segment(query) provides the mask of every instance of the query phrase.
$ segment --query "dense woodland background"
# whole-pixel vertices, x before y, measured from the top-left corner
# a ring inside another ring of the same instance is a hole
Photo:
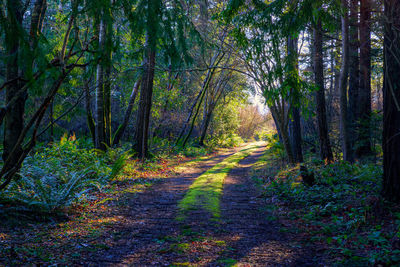
[[[308,173],[308,161],[320,159],[320,166],[343,161],[353,165],[372,164],[383,170],[378,183],[379,193],[385,200],[399,203],[400,196],[400,2],[396,0],[276,0],[272,1],[154,0],[0,0],[0,79],[2,158],[0,176],[1,205],[17,207],[24,205],[51,212],[71,204],[90,188],[101,188],[117,176],[130,158],[137,158],[144,162],[181,153],[188,156],[199,156],[219,147],[232,147],[251,140],[268,140],[279,148],[282,166],[305,162],[302,170]],[[265,110],[254,100],[257,94],[265,104]]]

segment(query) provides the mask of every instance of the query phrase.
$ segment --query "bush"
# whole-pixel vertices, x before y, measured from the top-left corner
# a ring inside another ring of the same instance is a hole
[[[242,138],[236,134],[232,133],[233,134],[225,134],[211,138],[210,140],[206,142],[206,145],[209,147],[221,147],[228,148],[235,147],[243,143],[244,142]]]
[[[183,155],[185,155],[187,157],[195,157],[204,156],[208,154],[208,152],[206,148],[202,147],[187,146],[183,151]]]

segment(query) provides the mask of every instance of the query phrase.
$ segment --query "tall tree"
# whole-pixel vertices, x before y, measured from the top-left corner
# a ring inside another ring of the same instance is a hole
[[[329,138],[328,133],[328,128],[326,112],[325,90],[324,81],[323,51],[323,43],[322,24],[320,18],[314,25],[313,33],[314,31],[314,66],[315,82],[317,87],[316,95],[317,117],[318,128],[319,134],[320,156],[323,160],[325,160],[329,162],[333,161],[333,156]]]
[[[343,14],[341,17],[342,37],[342,58],[339,82],[340,108],[340,129],[341,141],[343,156],[343,160],[351,162],[353,161],[353,150],[350,137],[349,124],[348,107],[347,89],[348,81],[349,63],[348,65],[349,57],[349,33],[348,10],[348,0],[342,0]]]
[[[157,0],[153,1],[147,1],[146,12],[146,39],[143,64],[143,73],[141,83],[140,97],[135,130],[134,150],[138,153],[138,157],[142,159],[148,157],[148,139],[150,118],[150,114],[152,103],[153,88],[154,80],[157,32],[158,21],[161,11],[161,1]]]
[[[359,144],[357,147],[356,153],[358,158],[371,154],[371,131],[370,127],[371,107],[371,5],[370,0],[360,0],[360,24],[359,28],[360,42],[360,75],[358,101],[359,115],[358,130],[358,140]]]
[[[302,141],[301,129],[300,120],[300,112],[299,105],[300,107],[299,99],[295,97],[291,97],[290,100],[291,102],[289,103],[290,107],[291,117],[289,123],[289,129],[291,140],[292,149],[295,162],[303,162]],[[298,39],[289,35],[287,42],[287,47],[289,70],[289,79],[297,80],[298,76],[298,51],[297,53]],[[299,90],[299,88],[292,88],[290,93],[293,95],[295,90]],[[291,83],[294,85],[297,83],[293,82]]]
[[[112,51],[112,29],[111,1],[107,0],[102,3],[100,15],[101,13],[98,35],[98,48],[100,55],[100,59],[97,66],[96,81],[96,124],[95,131],[96,135],[95,144],[96,148],[104,150],[111,145],[111,83],[110,79],[112,66],[111,67]]]
[[[95,146],[97,149],[104,150],[106,149],[105,114],[104,89],[104,80],[105,64],[103,55],[105,50],[106,42],[106,30],[105,11],[104,8],[101,12],[101,17],[99,26],[98,37],[98,48],[100,52],[101,58],[97,66],[96,77],[96,118],[95,135],[96,137],[95,142]]]
[[[359,0],[350,0],[349,32],[349,93],[348,91],[349,103],[348,113],[350,128],[350,135],[351,143],[353,147],[357,140],[356,133],[356,127],[359,116],[358,111],[358,106],[359,82],[359,58],[358,49],[359,45],[358,26],[358,4]]]
[[[6,2],[7,8],[7,18],[5,18],[5,14],[1,15],[6,21],[5,33],[6,51],[8,57],[6,69],[6,80],[10,82],[6,90],[6,105],[8,108],[5,113],[4,135],[4,139],[3,143],[4,147],[3,158],[4,161],[9,160],[12,162],[17,162],[22,153],[22,148],[18,141],[24,127],[24,122],[25,104],[28,96],[28,92],[26,88],[26,81],[30,80],[35,59],[34,54],[38,42],[38,38],[40,34],[47,5],[47,0],[36,0],[33,7],[30,24],[29,35],[29,44],[27,47],[24,42],[23,18],[24,8],[21,1],[9,1]],[[8,159],[9,155],[12,155],[12,158]]]
[[[384,15],[384,84],[383,88],[384,102],[383,143],[383,168],[384,172],[383,177],[383,195],[386,199],[400,203],[400,103],[400,72],[400,1],[396,0],[384,0],[384,7],[385,8]]]
[[[5,30],[5,45],[8,58],[6,68],[6,80],[10,82],[6,88],[6,104],[10,103],[16,96],[17,99],[11,106],[5,115],[4,137],[3,146],[4,144],[3,160],[6,161],[14,148],[18,152],[13,154],[17,157],[12,161],[17,161],[22,149],[20,144],[16,147],[18,138],[24,126],[24,118],[25,104],[27,97],[27,93],[24,89],[22,93],[21,91],[23,86],[19,74],[20,76],[19,58],[20,54],[21,38],[23,34],[22,29],[23,14],[22,13],[23,8],[21,0],[13,1],[9,0],[6,2],[7,12],[7,26]]]

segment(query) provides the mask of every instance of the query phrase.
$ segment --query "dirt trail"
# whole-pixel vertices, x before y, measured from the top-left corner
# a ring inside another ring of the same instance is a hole
[[[265,148],[259,147],[254,153],[240,162],[238,166],[231,171],[225,181],[223,195],[221,199],[221,218],[216,220],[207,215],[202,211],[193,211],[189,213],[185,221],[177,221],[178,208],[177,204],[194,180],[206,170],[234,153],[234,151],[213,158],[207,161],[199,163],[197,167],[188,169],[182,174],[176,177],[167,179],[149,190],[132,198],[123,214],[118,214],[121,219],[118,228],[114,229],[114,238],[112,247],[108,250],[91,256],[87,259],[82,259],[83,265],[96,266],[229,266],[235,264],[242,266],[315,266],[319,264],[312,252],[307,249],[301,249],[292,237],[279,231],[279,225],[275,222],[268,221],[268,213],[262,210],[264,203],[262,198],[256,198],[259,194],[252,181],[249,174],[251,167],[262,153]]]

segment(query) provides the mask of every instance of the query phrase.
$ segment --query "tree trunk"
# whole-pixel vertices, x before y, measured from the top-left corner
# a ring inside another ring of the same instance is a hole
[[[89,85],[90,85],[90,81],[86,79],[84,83],[85,97],[85,105],[87,120],[88,128],[92,139],[94,145],[96,141],[95,128],[95,122],[93,116],[92,110],[91,97]]]
[[[104,71],[105,73],[104,66],[105,68],[104,56],[100,61],[97,66],[96,83],[96,124],[95,131],[96,135],[95,146],[98,149],[102,150],[106,150],[106,143],[105,120],[105,114],[104,91]],[[99,35],[98,45],[99,51],[104,51],[105,47],[106,29],[106,24],[103,17],[100,22]]]
[[[314,59],[314,64],[315,82],[318,89],[316,93],[317,117],[319,134],[320,152],[320,158],[329,162],[333,161],[333,157],[328,134],[328,129],[326,111],[324,80],[323,57],[323,43],[322,28],[321,21],[318,21],[314,29],[314,44],[315,48]]]
[[[209,125],[210,122],[212,117],[212,111],[213,107],[210,107],[211,110],[208,111],[204,119],[203,124],[202,131],[199,143],[200,146],[204,146],[204,142]]]
[[[135,84],[131,94],[130,97],[129,103],[127,109],[125,113],[123,122],[118,128],[115,134],[115,136],[113,142],[114,145],[118,145],[120,141],[129,122],[130,117],[132,112],[135,100],[137,96],[141,81],[141,79],[139,79]]]
[[[292,149],[295,162],[303,162],[302,141],[301,129],[300,120],[300,111],[298,107],[299,106],[298,99],[291,98],[290,106],[291,114],[291,118],[289,122],[289,128],[291,140]],[[298,39],[293,37],[289,36],[287,42],[287,51],[290,63],[290,68],[291,70],[290,75],[298,75],[298,60],[297,49]],[[299,88],[293,88],[290,90],[299,90]],[[294,79],[298,79],[295,76]]]
[[[185,133],[186,129],[188,125],[199,100],[202,102],[202,99],[206,90],[208,86],[208,84],[213,75],[215,70],[215,66],[217,66],[222,59],[223,57],[219,58],[220,54],[219,50],[213,57],[211,61],[211,63],[208,67],[208,70],[201,89],[194,102],[190,109],[189,114],[175,143],[176,144],[178,144]],[[198,104],[201,105],[201,103]]]
[[[350,0],[349,40],[349,89],[348,93],[349,101],[348,115],[349,125],[349,135],[350,143],[354,146],[357,140],[357,133],[356,129],[358,118],[358,105],[359,79],[359,71],[358,42],[358,0]]]
[[[300,120],[300,112],[299,108],[295,107],[292,107],[291,111],[292,113],[292,117],[290,121],[290,131],[291,141],[294,159],[296,163],[300,163],[303,162],[302,142],[302,138]]]
[[[370,121],[371,113],[371,27],[370,29],[371,9],[370,0],[360,0],[360,25],[359,29],[360,33],[360,64],[359,101],[358,99],[359,115],[358,138],[359,144],[356,151],[357,157],[367,156],[372,154]]]
[[[383,92],[384,102],[383,147],[383,168],[384,172],[383,177],[383,196],[390,201],[400,202],[400,78],[400,19],[400,1],[396,0],[384,0],[385,9],[384,14],[384,30],[385,34],[384,43],[384,83]]]
[[[191,124],[188,132],[186,136],[183,141],[182,146],[184,148],[186,144],[189,139],[194,127],[195,122],[199,112],[200,108],[201,105],[205,95],[207,93],[207,89],[212,78],[214,73],[214,71],[213,69],[209,77],[206,77],[206,83],[204,84],[204,88],[203,93],[201,96],[195,112],[193,116]]]
[[[154,78],[155,58],[155,47],[152,42],[149,42],[149,34],[152,33],[147,33],[146,47],[144,61],[144,70],[142,80],[140,98],[138,111],[137,116],[134,149],[138,154],[137,156],[143,160],[148,156],[148,135],[150,116],[151,107],[152,103],[153,85]]]
[[[287,129],[285,130],[287,131],[282,131],[281,134],[282,139],[283,143],[288,159],[289,163],[293,164],[295,161],[294,156],[292,151],[292,147],[290,143],[290,140]],[[281,126],[280,128],[282,128]]]
[[[110,147],[112,143],[111,108],[111,88],[112,60],[113,33],[113,26],[111,18],[111,14],[109,14],[110,10],[107,7],[107,20],[105,42],[105,58],[104,93],[104,109],[105,115],[104,113],[105,121],[105,142],[108,147]]]
[[[348,62],[349,56],[349,34],[348,30],[349,25],[348,20],[348,0],[342,0],[342,5],[346,13],[341,17],[342,29],[342,63],[340,73],[339,85],[340,105],[340,129],[342,150],[343,156],[343,160],[351,162],[354,160],[353,155],[349,130],[350,130],[348,111],[347,89],[349,66]]]
[[[278,136],[280,142],[283,143],[283,140],[280,127],[274,112],[271,111],[271,114],[276,128]]]
[[[278,133],[280,138],[281,143],[282,142],[288,158],[289,163],[293,164],[295,162],[293,153],[288,132],[287,121],[284,121],[284,116],[279,116],[278,112],[278,108],[275,106],[270,106],[271,113],[274,119],[275,125],[276,123]]]
[[[7,3],[7,9],[8,13],[7,20],[8,26],[5,32],[6,50],[8,57],[6,68],[6,81],[13,81],[6,87],[6,103],[9,103],[19,92],[23,86],[21,81],[19,81],[19,73],[20,69],[18,59],[19,59],[20,41],[22,22],[23,18],[21,12],[22,8],[22,4],[20,0],[12,1],[8,0]],[[27,94],[25,91],[7,111],[5,115],[4,134],[4,142],[3,140],[4,149],[2,157],[5,162],[14,148],[16,149],[15,158],[11,160],[16,162],[22,152],[22,148],[19,144],[16,148],[18,139],[24,127],[24,119],[25,103],[27,98]]]

